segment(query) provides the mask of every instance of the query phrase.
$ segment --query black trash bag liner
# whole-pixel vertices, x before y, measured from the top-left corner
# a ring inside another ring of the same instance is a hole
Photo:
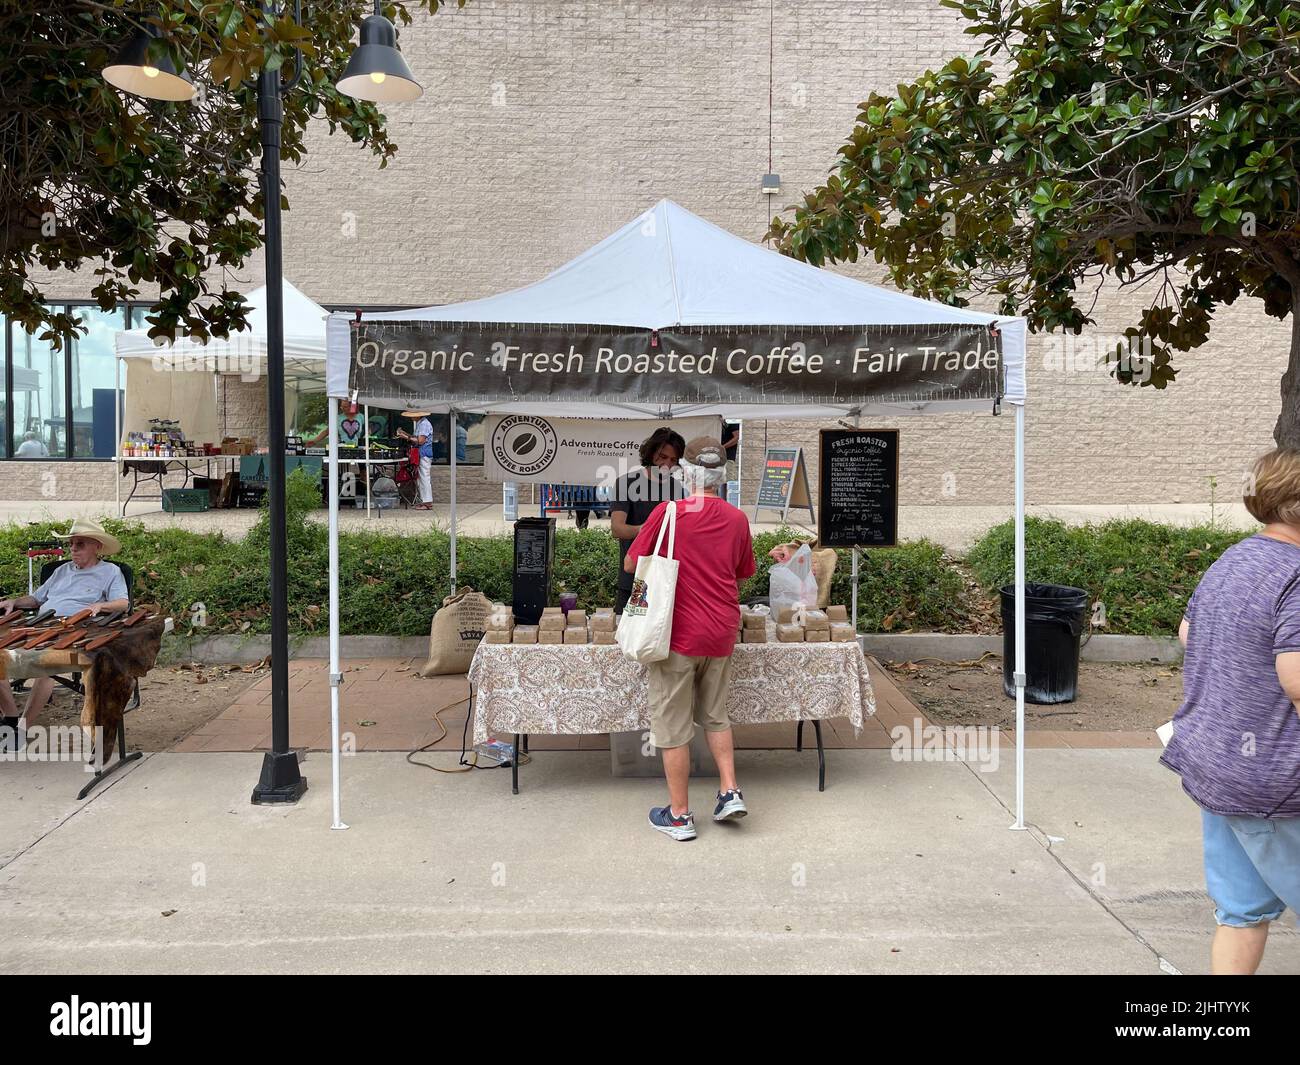
[[[1025,588],[1025,615],[1026,701],[1036,704],[1071,703],[1077,696],[1080,639],[1090,598],[1086,590],[1073,587],[1027,582]],[[1015,586],[1008,585],[1001,588],[1001,610],[1004,634],[1003,657],[1003,686],[1006,696],[1014,697],[1015,640],[1014,635],[1015,603]]]

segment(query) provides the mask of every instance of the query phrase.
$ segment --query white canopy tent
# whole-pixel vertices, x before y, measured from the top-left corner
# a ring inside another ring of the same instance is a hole
[[[208,369],[215,373],[264,376],[267,350],[267,288],[264,284],[246,295],[249,328],[225,338],[212,337],[205,341],[183,336],[170,343],[160,344],[148,335],[148,329],[120,330],[116,335],[116,354],[119,359],[147,359],[159,370],[184,369]],[[326,324],[327,311],[286,280],[281,283],[284,312],[284,358],[286,379],[323,381],[325,368]]]
[[[122,365],[128,368],[124,418],[127,424],[146,428],[149,418],[164,417],[180,420],[192,439],[220,438],[225,429],[218,415],[221,380],[234,377],[247,381],[264,380],[267,348],[267,288],[264,284],[246,295],[249,328],[225,338],[212,337],[205,341],[185,336],[168,343],[157,343],[144,328],[116,332],[116,388],[122,389]],[[298,397],[302,392],[322,392],[325,387],[327,311],[286,280],[282,282],[285,339],[284,352],[286,394],[291,400],[290,414],[295,413]],[[122,443],[122,426],[115,426],[115,449]]]
[[[339,399],[397,409],[420,406],[456,418],[458,412],[528,414],[551,417],[646,418],[717,414],[725,417],[850,419],[963,411],[996,413],[1005,402],[1015,413],[1017,803],[1015,828],[1023,829],[1024,635],[1024,430],[1026,321],[926,301],[818,269],[735,236],[667,200],[663,201],[540,281],[500,295],[449,305],[367,315],[362,322],[340,312],[329,316],[327,382],[330,410],[330,664],[333,737],[334,828],[346,827],[340,819],[337,414]],[[455,582],[455,448],[451,450],[451,580]],[[856,598],[858,551],[853,551],[853,579]]]

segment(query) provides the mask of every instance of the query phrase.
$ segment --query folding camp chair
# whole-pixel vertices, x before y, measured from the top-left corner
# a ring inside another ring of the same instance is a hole
[[[405,460],[396,466],[393,478],[398,487],[398,495],[402,506],[409,508],[420,502],[418,481],[420,460],[418,446],[407,450]]]

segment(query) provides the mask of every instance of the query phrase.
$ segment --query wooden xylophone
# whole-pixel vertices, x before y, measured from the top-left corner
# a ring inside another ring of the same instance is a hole
[[[157,615],[155,607],[143,607],[130,612],[123,610],[93,616],[90,607],[66,618],[55,618],[51,610],[27,612],[15,611],[0,618],[0,650],[29,650],[41,648],[64,651],[94,651],[110,643],[131,628]]]

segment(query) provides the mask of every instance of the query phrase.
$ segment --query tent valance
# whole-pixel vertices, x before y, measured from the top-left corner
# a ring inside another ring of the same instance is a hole
[[[857,412],[908,413],[992,408],[995,399],[1021,404],[1024,398],[1025,322],[925,301],[818,269],[736,237],[666,200],[535,284],[493,297],[455,304],[364,316],[330,315],[328,393],[380,406],[424,405],[443,410],[575,413],[598,416],[735,413],[750,417]]]

